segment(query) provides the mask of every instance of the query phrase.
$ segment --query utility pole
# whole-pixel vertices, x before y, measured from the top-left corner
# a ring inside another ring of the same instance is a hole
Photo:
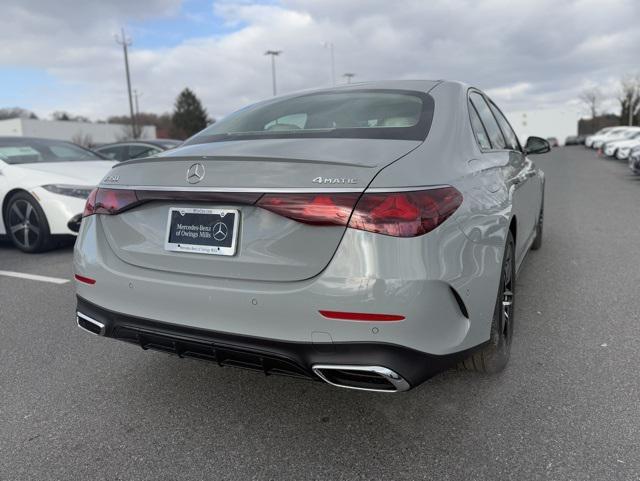
[[[344,77],[347,79],[347,83],[350,84],[353,77],[355,77],[356,74],[354,73],[344,73],[343,76]]]
[[[133,93],[135,105],[135,114],[136,124],[139,130],[139,137],[143,136],[142,135],[142,126],[140,122],[139,97],[142,97],[142,93],[135,89],[134,88]]]
[[[141,95],[143,94],[139,92],[135,89],[133,89],[133,93],[135,105],[135,113],[136,119],[138,119],[139,113],[139,97],[143,96]]]
[[[265,55],[271,56],[272,74],[273,96],[276,96],[277,93],[276,82],[275,57],[280,55],[283,51],[275,50],[269,50],[264,53],[266,54]]]
[[[330,52],[331,68],[331,77],[332,85],[334,86],[336,85],[335,76],[335,65],[334,48],[334,44],[331,42],[325,42],[324,45],[325,48],[329,48]]]
[[[132,43],[131,39],[127,37],[125,33],[124,28],[122,28],[121,33],[121,38],[117,34],[115,37],[117,44],[122,45],[123,49],[125,65],[126,78],[130,111],[132,133],[134,138],[138,137],[136,121],[134,114],[133,102],[132,95],[129,66],[128,57],[128,48]]]
[[[629,103],[629,126],[633,126],[633,117],[635,104],[636,90],[634,89],[630,96]]]

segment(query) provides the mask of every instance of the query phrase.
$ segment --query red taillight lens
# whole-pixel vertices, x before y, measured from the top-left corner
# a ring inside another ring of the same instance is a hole
[[[360,194],[356,193],[334,194],[321,194],[266,194],[258,201],[257,206],[283,216],[308,224],[319,225],[339,225],[346,226],[354,206]]]
[[[356,229],[399,237],[412,237],[422,235],[433,230],[441,224],[456,211],[462,202],[462,195],[457,189],[448,186],[439,188],[418,191],[391,193],[365,193],[358,202],[349,222],[349,227]]]
[[[82,216],[83,218],[94,214],[95,212],[95,205],[96,197],[98,190],[98,188],[94,188],[90,193],[89,197],[87,199],[84,210]]]
[[[389,314],[365,313],[349,312],[338,311],[320,310],[319,313],[323,316],[330,319],[352,321],[375,322],[396,322],[404,320],[405,316],[401,315]]]
[[[74,274],[76,275],[74,276],[77,281],[91,285],[94,285],[96,282],[96,280],[88,277],[82,276],[78,274]]]
[[[117,214],[131,207],[140,203],[135,191],[131,190],[117,189],[107,189],[99,188],[93,190],[87,200],[83,214],[83,217],[95,214],[103,214],[110,215]]]
[[[346,226],[355,229],[398,237],[412,237],[422,235],[435,229],[454,213],[462,202],[462,195],[455,187],[447,186],[427,190],[389,193],[366,193],[362,195],[355,193],[333,194],[267,194],[258,201],[257,206],[300,222],[316,225],[333,225]]]

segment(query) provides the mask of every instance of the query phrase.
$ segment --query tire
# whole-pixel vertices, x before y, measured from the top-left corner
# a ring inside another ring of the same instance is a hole
[[[15,194],[9,199],[4,215],[4,220],[8,237],[17,248],[24,252],[29,253],[42,252],[52,248],[53,242],[46,216],[39,204],[34,197],[25,192],[20,192]]]
[[[542,245],[543,232],[544,216],[544,196],[542,197],[542,203],[536,228],[536,235],[531,247],[532,250],[539,250]]]
[[[515,243],[510,232],[505,246],[499,287],[492,322],[489,343],[460,364],[462,369],[488,374],[494,374],[503,370],[507,364],[509,359],[514,327],[515,272]]]

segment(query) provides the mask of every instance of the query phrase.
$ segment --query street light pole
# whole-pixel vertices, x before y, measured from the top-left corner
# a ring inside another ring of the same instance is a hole
[[[343,76],[344,77],[347,79],[347,83],[350,84],[353,77],[355,77],[356,74],[354,73],[344,73]]]
[[[273,50],[269,50],[265,52],[265,55],[271,56],[272,74],[273,96],[276,96],[277,92],[276,83],[275,58],[275,57],[280,55],[283,51]]]
[[[334,44],[331,42],[325,42],[324,45],[325,48],[329,48],[330,52],[331,68],[331,77],[332,85],[334,86],[336,85],[335,76],[335,65],[334,48]]]
[[[121,33],[121,37],[116,36],[116,43],[123,46],[127,86],[131,121],[132,133],[134,138],[137,138],[137,130],[136,121],[134,116],[134,112],[132,94],[131,86],[129,65],[128,58],[128,48],[132,43],[131,39],[126,37],[125,32],[123,27]]]

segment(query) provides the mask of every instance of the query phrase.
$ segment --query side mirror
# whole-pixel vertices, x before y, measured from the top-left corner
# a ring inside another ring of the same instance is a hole
[[[530,136],[527,140],[524,150],[525,155],[534,154],[541,154],[549,152],[552,149],[548,141],[540,137]]]

